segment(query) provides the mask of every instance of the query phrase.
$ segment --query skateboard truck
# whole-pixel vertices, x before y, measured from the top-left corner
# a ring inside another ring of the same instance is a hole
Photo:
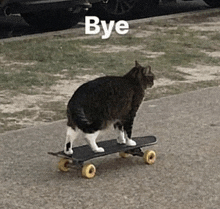
[[[102,2],[105,4],[106,4],[110,1],[108,0],[103,0]]]
[[[142,152],[141,148],[134,148],[136,149],[132,149],[125,152],[125,153],[130,154],[134,156],[136,156],[143,157],[144,155],[143,150]]]

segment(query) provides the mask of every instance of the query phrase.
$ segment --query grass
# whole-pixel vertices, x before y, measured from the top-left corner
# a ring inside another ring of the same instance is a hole
[[[185,73],[177,70],[177,67],[189,67],[193,68],[197,65],[220,66],[220,61],[219,57],[210,57],[203,51],[212,52],[218,51],[220,47],[220,33],[217,31],[197,31],[190,29],[189,25],[180,25],[181,21],[187,24],[187,19],[183,19],[176,22],[155,21],[149,24],[139,24],[132,27],[133,33],[125,36],[119,36],[115,35],[106,41],[100,38],[82,39],[74,39],[74,35],[68,35],[30,39],[20,41],[4,43],[0,43],[0,96],[6,101],[17,94],[36,95],[42,95],[47,94],[51,87],[61,80],[70,80],[77,79],[77,76],[81,76],[89,74],[94,75],[104,74],[107,75],[123,75],[134,66],[134,61],[137,60],[143,65],[151,65],[154,73],[157,79],[164,78],[174,81],[185,81]],[[65,101],[45,101],[32,105],[41,108],[37,111],[31,108],[13,113],[4,113],[0,112],[0,124],[2,128],[0,132],[24,127],[25,126],[18,122],[27,118],[37,121],[53,121],[65,118]],[[168,86],[160,86],[149,91],[146,98],[152,99],[206,87],[219,85],[219,80],[190,83],[180,83]],[[146,58],[146,51],[159,52],[164,52],[159,56],[150,58]],[[153,31],[152,35],[145,37],[136,37],[135,34],[144,31]],[[126,50],[120,50],[112,52],[107,51],[109,46],[120,47],[126,47]],[[135,46],[140,46],[140,49],[131,49]],[[201,37],[207,37],[205,41]],[[3,94],[7,91],[7,96]]]

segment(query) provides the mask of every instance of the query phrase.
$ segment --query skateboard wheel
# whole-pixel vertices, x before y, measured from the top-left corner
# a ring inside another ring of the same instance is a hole
[[[152,150],[149,151],[148,149],[144,154],[143,159],[144,157],[144,162],[150,165],[152,165],[156,160],[156,153]]]
[[[82,176],[86,178],[89,178],[90,179],[94,177],[96,173],[96,169],[94,165],[92,164],[87,164],[83,166],[82,171]]]
[[[58,166],[59,170],[65,172],[69,171],[68,164],[69,164],[69,160],[64,158],[63,158],[59,161]]]
[[[130,155],[127,153],[123,152],[119,152],[119,156],[123,158],[126,158]]]

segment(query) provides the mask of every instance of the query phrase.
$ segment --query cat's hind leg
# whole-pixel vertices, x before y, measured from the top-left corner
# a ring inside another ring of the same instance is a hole
[[[125,135],[123,128],[123,127],[120,123],[116,123],[115,125],[114,123],[114,127],[116,131],[118,136],[117,141],[118,144],[126,144],[126,140]]]
[[[96,142],[96,140],[100,132],[101,131],[97,131],[93,133],[86,133],[85,136],[86,139],[91,148],[94,152],[103,152],[105,151],[104,148],[100,147],[99,148]]]
[[[66,140],[64,149],[64,153],[69,155],[72,154],[73,154],[73,150],[72,149],[74,140],[75,140],[78,135],[79,131],[76,127],[75,130],[71,127],[69,126],[67,127]]]
[[[132,130],[133,120],[130,120],[126,122],[124,126],[126,141],[126,145],[131,146],[136,146],[136,142],[135,141],[131,139]]]

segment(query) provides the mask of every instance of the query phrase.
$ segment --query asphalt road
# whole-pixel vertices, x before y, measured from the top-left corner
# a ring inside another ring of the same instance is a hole
[[[1,15],[0,16],[0,39],[27,35],[32,34],[41,34],[42,32],[35,29],[29,26],[20,16],[16,15],[5,17]],[[169,15],[170,14],[185,12],[201,10],[206,10],[210,8],[205,4],[203,0],[195,0],[191,2],[187,1],[188,2],[184,2],[180,0],[177,0],[177,4],[173,3],[165,4],[160,4],[159,8],[152,14],[150,14],[151,18],[153,16]],[[84,27],[84,25],[80,24],[77,25],[72,28],[75,28]],[[145,17],[144,16],[141,18],[149,17],[149,13],[148,15],[147,13]],[[134,19],[136,18],[138,17],[134,17]]]
[[[76,168],[67,173],[60,172],[56,167],[59,158],[48,155],[47,151],[58,151],[63,148],[65,135],[65,120],[45,125],[6,133],[0,135],[1,142],[0,147],[0,182],[1,208],[9,209],[18,208],[50,208],[59,209],[63,208],[116,209],[121,208],[178,209],[217,209],[220,205],[220,107],[220,87],[215,87],[145,102],[142,106],[136,117],[133,136],[155,135],[158,139],[158,144],[150,148],[157,152],[157,159],[154,165],[145,165],[140,157],[131,157],[124,159],[115,154],[91,160],[97,166],[97,175],[92,179],[85,179],[81,177],[81,170]],[[100,136],[100,140],[112,138],[114,134],[110,132]],[[79,139],[76,145],[82,144]]]

